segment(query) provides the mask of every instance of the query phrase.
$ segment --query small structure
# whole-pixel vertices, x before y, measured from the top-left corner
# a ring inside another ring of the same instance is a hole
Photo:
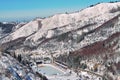
[[[48,64],[52,62],[52,61],[49,57],[45,57],[44,59],[44,63]]]
[[[44,60],[40,60],[38,59],[34,61],[37,63],[35,64],[40,64],[44,63]]]

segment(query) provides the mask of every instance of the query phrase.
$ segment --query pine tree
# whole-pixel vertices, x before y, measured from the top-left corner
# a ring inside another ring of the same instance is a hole
[[[14,58],[16,58],[16,54],[14,52]]]

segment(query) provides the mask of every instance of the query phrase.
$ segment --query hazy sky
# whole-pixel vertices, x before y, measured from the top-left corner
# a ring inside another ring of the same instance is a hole
[[[45,17],[50,16],[57,13],[72,12],[77,11],[83,8],[85,8],[90,5],[93,4],[95,4],[99,2],[103,2],[116,1],[116,0],[0,0],[0,21],[5,21],[10,20],[8,21],[17,20],[28,19],[36,17]],[[117,0],[118,1],[120,0]]]

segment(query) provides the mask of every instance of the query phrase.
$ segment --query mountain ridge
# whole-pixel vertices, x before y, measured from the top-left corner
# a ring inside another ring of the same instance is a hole
[[[27,37],[27,38],[26,39],[26,43],[28,39],[29,40],[31,40],[29,41],[33,43],[33,45],[40,44],[40,42],[37,42],[41,39],[47,39],[47,37],[57,36],[58,34],[58,36],[62,33],[64,32],[64,33],[68,31],[68,32],[83,26],[86,25],[94,24],[94,22],[96,26],[104,24],[104,22],[109,20],[110,19],[114,16],[118,15],[119,17],[119,11],[118,9],[119,9],[120,2],[116,2],[118,3],[102,3],[92,7],[90,7],[79,12],[75,13],[67,14],[63,14],[55,15],[49,18],[42,19],[38,19],[31,21],[18,29],[12,33],[8,36],[2,39],[1,40],[1,44],[7,42],[12,41],[10,40],[14,40],[21,37]],[[112,12],[112,13],[109,11],[114,10],[114,9],[118,11],[118,12],[115,11],[115,13]],[[81,14],[82,15],[84,19],[81,18]],[[86,29],[84,30],[82,31],[89,31]],[[92,13],[96,15],[94,15],[92,16],[91,14]],[[90,15],[93,17],[87,17]],[[75,28],[73,26],[79,26]],[[80,34],[84,32],[79,32]],[[88,15],[88,16],[85,16],[85,14]],[[102,12],[102,16],[101,13],[98,12]],[[95,10],[99,9],[98,10],[98,11]],[[103,11],[103,12],[101,11],[102,9]],[[103,8],[106,7],[105,9]],[[96,13],[97,11],[97,15]],[[84,17],[83,15],[84,13]],[[72,20],[72,24],[71,22]],[[95,29],[94,27],[93,29]],[[56,32],[57,30],[57,34]],[[60,33],[58,33],[59,31]],[[27,36],[29,36],[28,38]]]

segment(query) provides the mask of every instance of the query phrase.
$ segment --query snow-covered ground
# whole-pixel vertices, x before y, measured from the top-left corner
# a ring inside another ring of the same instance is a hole
[[[29,70],[26,66],[24,66],[15,59],[13,58],[9,55],[5,53],[3,53],[5,54],[1,56],[0,61],[0,80],[14,80],[16,77],[18,79],[19,77],[19,80],[22,80],[27,78],[28,77],[31,79],[29,80],[34,80],[36,75],[33,73],[31,72],[33,71]],[[42,79],[38,77],[37,77],[36,78],[40,80]]]

